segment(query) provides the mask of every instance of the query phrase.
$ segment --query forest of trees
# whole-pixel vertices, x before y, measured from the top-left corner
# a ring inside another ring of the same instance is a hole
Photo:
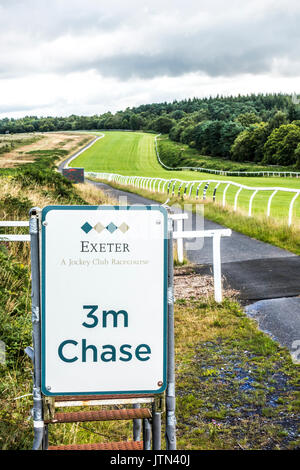
[[[184,143],[198,150],[203,155],[207,155],[229,159],[233,161],[263,163],[271,165],[294,165],[300,167],[300,111],[299,106],[293,104],[291,96],[282,94],[253,95],[232,97],[197,98],[167,103],[158,103],[143,105],[117,112],[91,116],[45,117],[28,116],[20,119],[11,119],[5,118],[0,121],[0,134],[11,133],[109,129],[154,131],[158,133],[169,134],[170,139]]]

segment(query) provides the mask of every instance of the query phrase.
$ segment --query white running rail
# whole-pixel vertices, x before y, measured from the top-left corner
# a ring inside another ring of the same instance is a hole
[[[21,241],[25,242],[29,242],[30,240],[30,235],[18,235],[12,234],[14,235],[8,234],[0,234],[0,241],[21,242]],[[0,221],[0,227],[29,227],[29,222],[27,221]]]
[[[248,215],[252,217],[252,208],[255,197],[258,193],[270,193],[267,204],[266,211],[266,216],[270,218],[271,210],[271,202],[276,194],[290,194],[291,200],[287,202],[287,212],[288,226],[291,226],[292,222],[294,204],[300,193],[300,189],[279,187],[252,187],[235,182],[226,180],[221,180],[208,179],[189,181],[177,179],[167,179],[155,177],[129,176],[111,173],[107,173],[85,172],[85,176],[126,186],[130,185],[136,188],[142,188],[157,193],[165,193],[169,194],[172,190],[172,195],[176,195],[184,198],[186,197],[199,199],[199,190],[202,184],[206,183],[203,190],[203,199],[206,199],[206,190],[211,183],[215,183],[214,192],[214,202],[217,190],[222,193],[222,206],[227,206],[226,198],[226,194],[229,188],[236,190],[234,201],[234,211],[236,211],[238,206],[238,198],[242,190],[252,192],[248,205]]]
[[[183,220],[188,219],[188,214],[184,213],[180,213],[178,214],[170,214],[170,218],[176,222],[177,226],[176,225],[177,232],[182,232],[183,230]],[[183,263],[184,259],[183,238],[177,238],[177,255],[179,263]]]
[[[224,236],[226,237],[231,236],[232,232],[231,229],[216,229],[216,230],[182,231],[184,230],[179,231],[179,230],[173,232],[173,238],[181,241],[185,238],[196,238],[213,237],[213,266],[214,288],[214,297],[216,302],[222,302],[222,288],[221,265],[221,237]]]

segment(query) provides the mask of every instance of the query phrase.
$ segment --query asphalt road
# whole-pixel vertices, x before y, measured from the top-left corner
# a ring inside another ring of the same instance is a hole
[[[284,298],[260,301],[246,307],[246,313],[257,321],[260,329],[269,334],[282,345],[286,347],[291,351],[294,361],[300,364],[300,297],[291,297],[287,298]]]

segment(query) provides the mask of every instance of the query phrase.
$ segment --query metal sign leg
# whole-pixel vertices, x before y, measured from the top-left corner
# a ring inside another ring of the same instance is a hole
[[[133,422],[133,440],[136,441],[140,441],[141,437],[141,419],[134,419]],[[134,409],[140,408],[140,404],[135,404],[134,403],[133,408],[136,408]]]
[[[166,401],[166,450],[176,450],[176,427],[175,404],[176,401],[175,396],[175,359],[174,336],[174,307],[173,284],[173,223],[171,219],[169,219],[168,236],[168,361],[167,378]]]
[[[158,412],[155,408],[155,404],[153,404],[152,413],[152,449],[155,450],[161,450],[161,412]]]
[[[39,209],[33,208],[30,212],[29,230],[31,239],[31,265],[32,287],[32,329],[33,349],[34,355],[33,359],[34,371],[33,398],[33,415],[34,435],[33,450],[38,450],[42,448],[42,443],[45,437],[45,427],[43,419],[43,406],[41,390],[41,348],[40,325],[40,267],[39,244]]]
[[[151,450],[151,427],[149,419],[145,418],[144,420],[143,418],[143,440],[144,450]]]
[[[44,430],[44,436],[42,445],[42,449],[44,450],[48,450],[49,443],[48,434],[48,426],[46,423]]]

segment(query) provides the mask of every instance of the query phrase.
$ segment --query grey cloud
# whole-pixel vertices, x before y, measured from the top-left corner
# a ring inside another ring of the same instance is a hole
[[[0,0],[0,27],[2,31],[14,34],[22,34],[27,41],[42,40],[54,40],[62,35],[70,34],[77,35],[94,31],[113,31],[120,27],[121,24],[130,24],[136,21],[136,14],[128,14],[128,7],[127,2],[111,2],[108,4],[98,0],[63,0]]]
[[[137,54],[124,54],[100,60],[96,67],[101,74],[116,76],[122,79],[137,76],[143,78],[150,78],[160,75],[177,76],[190,72],[203,72],[213,77],[220,76],[231,76],[243,73],[257,74],[270,72],[276,59],[292,63],[294,70],[300,71],[300,58],[299,54],[300,38],[300,8],[298,14],[292,17],[288,14],[284,15],[280,12],[270,12],[267,17],[254,21],[243,18],[230,24],[225,24],[216,28],[208,26],[188,36],[176,35],[171,32],[167,35],[162,34],[161,49],[158,53],[149,55],[141,53]],[[288,73],[288,69],[282,69],[283,74]]]
[[[7,45],[8,51],[16,50],[16,60],[11,60],[12,54],[0,59],[0,75],[5,78],[35,73],[63,73],[80,72],[94,69],[104,76],[127,80],[133,77],[147,79],[159,76],[179,76],[192,72],[204,73],[212,77],[223,76],[232,76],[244,73],[258,74],[270,72],[274,66],[274,61],[282,61],[286,64],[278,68],[277,72],[285,75],[300,72],[299,54],[300,38],[300,7],[297,2],[289,1],[290,10],[286,6],[286,2],[265,0],[265,8],[259,10],[259,3],[254,1],[246,3],[257,5],[257,11],[252,9],[250,15],[241,3],[233,0],[226,2],[213,0],[203,8],[202,2],[188,0],[183,4],[177,0],[165,3],[173,7],[168,10],[165,5],[153,0],[145,14],[145,3],[132,0],[128,2],[112,1],[107,7],[97,0],[88,0],[84,3],[78,0],[54,0],[46,2],[42,0],[15,0],[8,2],[0,0],[0,34],[9,31]],[[39,46],[67,34],[74,37],[88,38],[94,32],[111,32],[111,40],[114,41],[114,31],[124,28],[124,39],[117,52],[105,55],[101,49],[101,44],[96,43],[80,55],[59,60],[54,57],[50,60],[46,57],[34,62],[18,60],[18,55],[23,53],[22,42],[17,49],[19,35],[23,33],[24,55],[30,59],[31,50],[38,50]],[[145,23],[145,39],[129,52],[126,48],[126,40],[132,40]],[[202,9],[204,13],[210,13],[206,21],[190,30],[189,20]],[[166,19],[166,26],[151,34],[151,24],[156,25],[158,11],[161,19]],[[232,9],[232,18],[226,13]],[[98,55],[92,48],[99,49]],[[168,23],[170,17],[174,22]],[[185,20],[188,26],[184,29]]]
[[[251,50],[242,56],[236,55],[226,54],[218,56],[204,57],[198,56],[196,53],[194,57],[189,57],[179,54],[157,54],[152,56],[148,56],[140,54],[130,55],[117,55],[109,58],[103,59],[98,62],[89,64],[90,67],[98,70],[101,75],[115,77],[125,80],[135,77],[145,79],[151,79],[160,76],[169,76],[174,77],[193,72],[203,72],[213,77],[222,76],[233,76],[239,73],[264,73],[270,70],[271,64],[271,60],[259,51],[255,50]]]
[[[159,76],[178,76],[192,72],[202,72],[212,77],[223,76],[232,76],[244,73],[256,74],[267,73],[271,71],[275,61],[285,61],[285,66],[277,71],[287,76],[291,71],[300,73],[300,58],[298,54],[300,43],[300,31],[298,27],[300,20],[300,9],[299,15],[292,18],[284,17],[276,12],[269,15],[267,21],[264,17],[254,23],[246,19],[214,29],[208,25],[204,28],[188,35],[177,34],[172,31],[162,31],[160,41],[159,48],[153,47],[156,52],[149,53],[144,51],[142,46],[135,51],[126,52],[126,44],[122,45],[122,52],[112,54],[104,58],[100,57],[95,59],[85,58],[62,66],[61,72],[93,69],[97,70],[101,75],[115,77],[121,80],[127,80],[133,77],[147,79]],[[292,68],[288,65],[292,63]]]

